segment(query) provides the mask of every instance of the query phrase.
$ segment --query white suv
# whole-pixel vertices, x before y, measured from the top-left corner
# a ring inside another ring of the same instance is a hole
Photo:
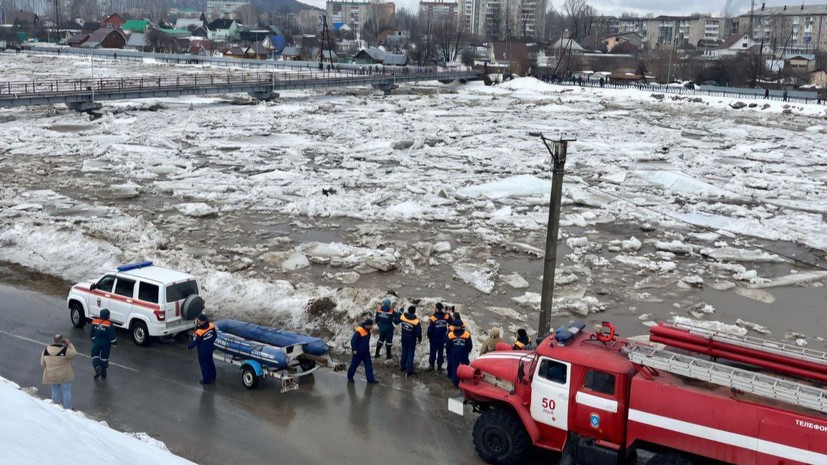
[[[134,344],[143,346],[149,343],[150,337],[174,335],[192,329],[195,320],[204,308],[204,301],[199,295],[199,286],[195,276],[156,266],[148,261],[118,267],[116,272],[108,273],[94,282],[84,282],[72,286],[67,299],[71,322],[76,328],[81,328],[90,320],[99,316],[101,309],[109,309],[111,322],[114,326],[130,330]]]

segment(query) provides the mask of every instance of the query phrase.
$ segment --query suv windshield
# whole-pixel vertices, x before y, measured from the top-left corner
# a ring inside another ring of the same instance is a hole
[[[195,280],[191,280],[189,281],[181,282],[167,286],[166,291],[166,302],[170,303],[173,302],[185,299],[190,295],[194,294],[198,294],[198,287]]]

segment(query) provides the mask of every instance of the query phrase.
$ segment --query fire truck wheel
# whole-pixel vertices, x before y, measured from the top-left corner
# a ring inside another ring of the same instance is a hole
[[[693,462],[687,458],[681,455],[672,453],[661,453],[663,454],[658,454],[650,458],[646,463],[646,465],[693,465]]]
[[[500,465],[517,465],[527,451],[529,443],[528,436],[521,421],[512,411],[500,408],[495,408],[484,411],[475,423],[473,431],[474,445],[480,457],[488,463]]]

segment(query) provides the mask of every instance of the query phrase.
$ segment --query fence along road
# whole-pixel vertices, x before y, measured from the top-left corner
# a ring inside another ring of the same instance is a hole
[[[183,74],[185,75],[130,78],[98,79],[46,80],[10,82],[0,83],[0,107],[13,107],[33,105],[66,104],[70,106],[107,100],[126,100],[148,98],[163,98],[184,96],[247,93],[254,97],[264,99],[274,97],[276,92],[288,90],[315,89],[360,86],[371,86],[388,91],[397,84],[430,81],[474,80],[480,78],[480,73],[472,71],[404,72],[400,71],[392,74],[389,69],[383,73],[342,75],[338,73],[317,71],[289,73]]]

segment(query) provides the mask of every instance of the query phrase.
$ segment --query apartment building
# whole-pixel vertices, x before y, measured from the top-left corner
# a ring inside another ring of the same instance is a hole
[[[770,7],[763,4],[753,12],[749,12],[739,17],[739,33],[749,33],[756,42],[769,43],[779,53],[787,52],[810,53],[827,49],[827,4],[815,5],[790,5]]]
[[[395,4],[391,2],[380,3],[376,3],[369,1],[327,1],[326,6],[326,12],[328,24],[331,28],[334,23],[340,23],[347,24],[358,36],[366,21],[373,20],[377,22],[380,26],[389,24],[395,13]]]

